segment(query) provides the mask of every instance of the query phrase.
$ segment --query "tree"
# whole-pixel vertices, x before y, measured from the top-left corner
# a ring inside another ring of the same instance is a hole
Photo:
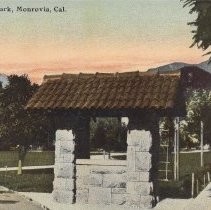
[[[190,148],[194,146],[199,146],[200,140],[200,121],[204,121],[204,143],[210,145],[211,145],[211,141],[210,136],[211,132],[211,91],[205,90],[187,90],[186,95],[186,106],[187,114],[185,118],[180,118],[180,147],[185,147]],[[169,140],[171,150],[173,148],[174,136],[174,129],[173,118],[162,118],[160,126],[161,128],[161,144],[168,144]]]
[[[97,117],[96,122],[91,121],[90,126],[90,132],[91,146],[94,148],[102,148],[106,151],[115,150],[121,151],[125,151],[127,146],[126,142],[127,140],[127,128],[119,122],[117,118],[111,118],[107,117],[109,118],[98,118]]]
[[[47,127],[47,117],[39,113],[32,113],[24,109],[28,101],[32,96],[37,89],[38,85],[32,83],[26,75],[19,76],[15,75],[11,75],[8,79],[9,80],[9,84],[5,89],[1,89],[0,96],[0,138],[4,140],[10,146],[17,146],[19,154],[18,170],[18,174],[22,174],[22,163],[29,147],[37,137],[45,139],[48,135],[46,127]]]
[[[202,120],[204,123],[204,142],[208,144],[211,144],[210,137],[209,139],[211,127],[211,92],[206,90],[196,90],[194,91],[189,91],[188,94],[188,98],[186,103],[187,107],[187,117],[183,120],[181,122],[181,127],[180,125],[181,131],[182,145],[187,147],[191,147],[195,145],[199,145],[200,139],[200,121]]]
[[[193,36],[193,44],[190,46],[192,47],[195,45],[197,45],[197,47],[203,50],[207,50],[211,45],[211,0],[180,0],[184,2],[184,7],[188,6],[191,7],[190,12],[191,13],[197,12],[197,17],[195,21],[188,23],[188,24],[196,27],[196,29],[194,30],[192,30]],[[210,51],[205,54],[211,54],[211,51]]]

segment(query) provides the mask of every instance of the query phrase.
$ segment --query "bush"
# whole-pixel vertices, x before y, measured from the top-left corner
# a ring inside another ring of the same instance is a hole
[[[190,187],[191,186],[189,180],[190,179],[186,179],[182,181],[180,181],[164,182],[160,182],[160,184],[159,195],[161,200],[165,198],[190,198],[191,194]]]

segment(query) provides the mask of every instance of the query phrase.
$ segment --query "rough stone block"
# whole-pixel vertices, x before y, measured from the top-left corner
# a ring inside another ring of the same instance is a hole
[[[80,190],[84,189],[85,187],[85,185],[83,183],[83,179],[81,178],[76,178],[76,187],[77,191]],[[87,187],[88,187],[88,186],[87,185]]]
[[[90,166],[88,165],[76,165],[76,173],[77,177],[82,177],[90,174]]]
[[[63,160],[63,157],[58,156],[60,157],[56,156],[55,159],[55,165],[65,162]]]
[[[144,132],[144,137],[142,137],[142,139],[140,143],[141,143],[140,145],[141,151],[149,151],[151,149],[152,145],[152,137],[151,132],[147,131]],[[142,133],[143,135],[143,132]]]
[[[72,139],[72,141],[62,141],[60,144],[60,152],[59,150],[60,154],[70,153],[73,153],[75,149],[75,143]]]
[[[59,154],[61,155],[56,155],[55,158],[55,163],[64,163],[62,162],[73,163],[75,160],[75,155],[73,154]]]
[[[91,170],[91,173],[94,174],[122,174],[126,173],[126,170],[124,169],[100,169],[95,168]]]
[[[140,177],[140,181],[143,182],[149,182],[150,180],[150,173],[148,172],[139,172]]]
[[[111,188],[107,188],[95,187],[90,187],[89,190],[89,198],[88,202],[91,204],[104,204],[108,205],[111,204]]]
[[[139,146],[139,144],[141,140],[140,131],[138,130],[134,130],[130,131],[127,135],[127,142],[128,146]]]
[[[90,175],[87,175],[82,177],[83,183],[83,185],[89,185],[90,179]]]
[[[135,157],[135,170],[138,171],[145,171],[145,172],[150,170],[152,166],[152,155],[148,152],[136,152]]]
[[[90,180],[89,184],[91,185],[98,186],[102,186],[103,180],[103,176],[100,174],[90,174]]]
[[[72,141],[74,138],[74,134],[73,136],[72,130],[57,130],[56,133],[56,141]]]
[[[153,190],[153,186],[152,183],[148,182],[141,182],[135,186],[135,191],[143,196],[146,196],[151,194]]]
[[[140,207],[143,208],[152,208],[153,207],[152,203],[153,205],[153,196],[149,195],[147,196],[141,196],[140,201]]]
[[[77,188],[76,197],[76,203],[88,203],[88,195],[89,197],[88,189],[78,190]]]
[[[136,154],[135,149],[135,147],[133,146],[128,146],[127,149],[127,171],[135,171],[136,167],[135,166],[135,152]]]
[[[127,182],[127,193],[132,194],[136,194],[146,196],[151,194],[153,190],[153,186],[151,182]]]
[[[122,188],[126,187],[126,174],[104,174],[103,177],[103,187],[108,188]]]
[[[132,130],[132,132],[131,130],[129,134],[128,132],[127,139],[127,144],[130,146],[142,146],[148,148],[150,145],[151,147],[152,137],[150,131],[140,130]]]
[[[57,190],[62,190],[71,191],[73,190],[75,186],[74,181],[73,179],[59,178],[55,178],[53,182],[54,189]]]
[[[112,188],[112,194],[125,194],[126,192],[126,188]]]
[[[74,170],[74,164],[64,163],[59,163],[61,164],[57,164],[54,169],[54,171],[55,177],[60,178],[74,178],[75,175]]]
[[[83,185],[86,185],[84,186],[89,185],[90,179],[90,175],[89,175],[82,177],[83,183]]]
[[[139,207],[140,205],[140,198],[141,196],[137,194],[128,194],[126,198],[126,205],[130,207]]]
[[[143,139],[140,141],[140,145],[138,146],[136,146],[136,151],[140,151],[145,152],[151,151],[150,150],[152,146],[152,139]]]
[[[62,141],[56,140],[55,145],[55,156],[59,156],[60,152],[60,148],[61,142]]]
[[[127,174],[127,181],[132,181],[132,182],[136,181],[140,181],[140,172],[132,172],[128,171]]]
[[[111,203],[113,204],[120,205],[124,205],[126,202],[127,198],[127,194],[112,194],[112,199]]]
[[[75,160],[75,155],[73,154],[66,154],[62,156],[63,158],[63,162],[66,163],[73,163]]]
[[[74,201],[74,193],[72,192],[61,190],[54,190],[52,193],[53,198],[56,202],[63,203],[68,203],[72,204]]]
[[[90,176],[83,176],[85,177],[76,178],[76,189],[82,189],[87,188],[90,182]]]

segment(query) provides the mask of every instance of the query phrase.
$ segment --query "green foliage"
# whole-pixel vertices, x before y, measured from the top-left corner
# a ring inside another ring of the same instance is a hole
[[[211,1],[207,1],[191,0],[180,0],[184,2],[184,7],[187,6],[191,7],[190,12],[191,13],[197,12],[197,16],[196,20],[188,24],[193,26],[197,29],[192,30],[193,36],[193,41],[194,39],[192,46],[197,45],[197,47],[203,49],[201,50],[206,50],[210,47],[211,43]],[[211,54],[211,52],[206,53],[209,54]]]
[[[211,92],[207,90],[187,90],[186,95],[186,106],[187,114],[185,118],[181,118],[180,125],[180,147],[185,147],[189,148],[199,146],[200,140],[200,122],[203,121],[204,125],[204,144],[208,144],[211,145],[211,141],[210,136],[211,132]],[[161,144],[165,144],[169,141],[170,146],[171,150],[173,148],[174,134],[174,128],[173,119],[169,118],[162,118],[160,128],[161,126]]]
[[[107,151],[113,150],[120,151],[118,150],[125,151],[126,151],[126,145],[127,131],[126,127],[119,122],[117,118],[97,118],[96,122],[92,121],[91,120],[90,127],[90,131],[91,147],[94,148],[102,148],[106,150]]]
[[[211,92],[206,90],[199,90],[191,91],[189,90],[187,94],[188,98],[186,103],[187,109],[187,117],[183,120],[181,121],[180,126],[180,132],[182,141],[182,145],[180,146],[184,146],[191,147],[195,145],[199,145],[200,139],[200,121],[202,120],[204,124],[204,143],[207,144],[211,144],[211,141],[209,137],[210,136],[211,124]]]
[[[189,193],[191,192],[190,189],[191,186],[189,182],[189,179],[185,179],[184,181],[179,181],[161,182],[159,184],[160,188],[159,189],[159,195],[161,200],[165,198],[190,198],[191,194]]]
[[[207,180],[207,172],[211,173],[211,163],[208,164],[205,164],[205,166],[197,169],[195,172],[195,179],[199,179],[197,180],[201,183],[205,182],[204,181],[204,174]]]
[[[41,113],[32,113],[24,109],[28,101],[38,88],[38,85],[32,84],[26,75],[19,76],[15,75],[12,75],[8,77],[9,83],[4,89],[0,89],[0,141],[7,149],[13,146],[19,145],[20,154],[22,154],[21,159],[25,156],[26,150],[29,145],[33,144],[47,138],[48,134],[47,124],[48,126],[48,120],[45,114]]]

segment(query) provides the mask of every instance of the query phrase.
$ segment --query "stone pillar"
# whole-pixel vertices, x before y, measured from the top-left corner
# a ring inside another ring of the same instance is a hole
[[[74,130],[75,135],[76,149],[76,158],[79,159],[90,159],[90,131],[89,126],[90,120],[89,118],[80,116],[76,120],[77,122],[75,123]]]
[[[160,152],[155,150],[159,149],[159,141],[154,140],[154,137],[157,137],[152,130],[144,128],[143,130],[135,129],[128,131],[127,140],[128,147],[127,148],[127,191],[128,195],[127,200],[127,205],[132,206],[144,208],[149,208],[153,207],[156,203],[157,184],[156,183],[157,178],[158,154]]]
[[[75,152],[75,147],[74,136],[72,132],[72,130],[57,130],[56,133],[55,155],[54,177],[53,188],[53,197],[55,201],[62,203],[74,203],[75,201],[76,187],[75,179],[76,175]]]

